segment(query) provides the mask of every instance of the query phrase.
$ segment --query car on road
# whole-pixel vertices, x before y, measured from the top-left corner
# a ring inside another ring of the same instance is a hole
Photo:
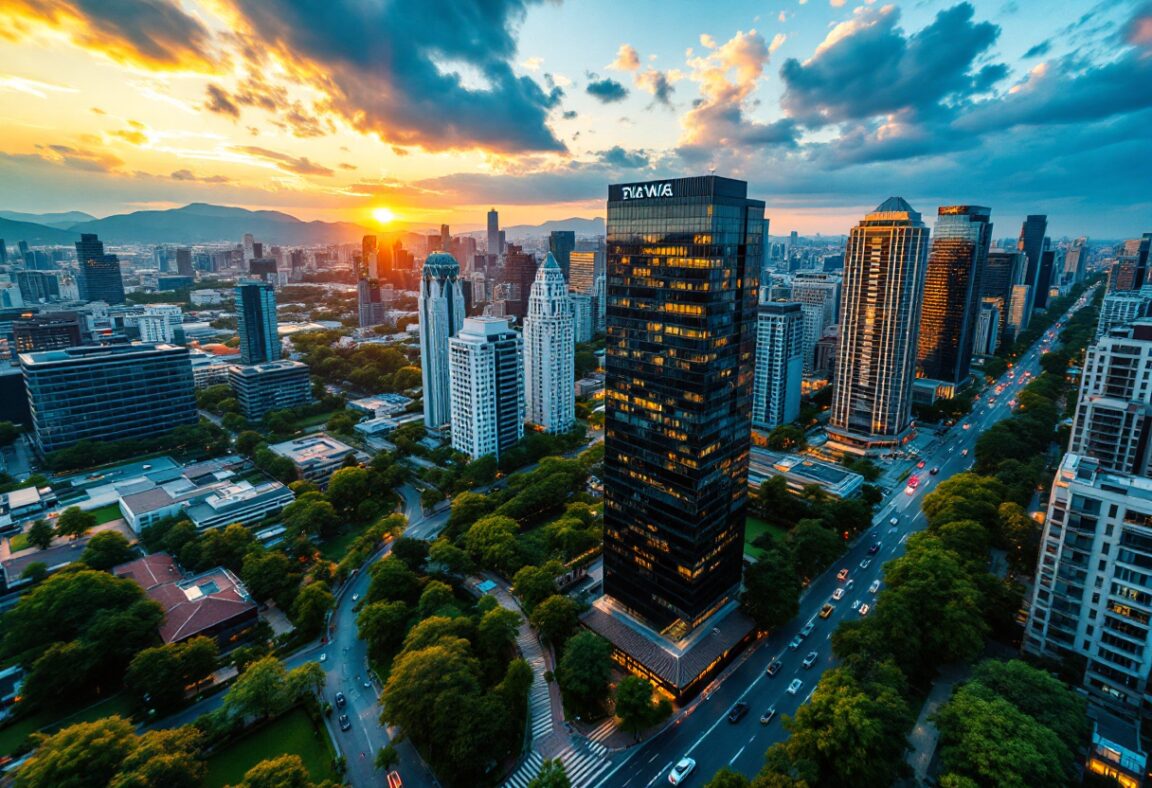
[[[402,782],[399,774],[395,771],[390,771],[387,777],[388,788],[402,788]]]
[[[339,718],[339,726],[342,731],[347,731],[351,729],[352,725],[347,715],[342,713]]]
[[[352,597],[352,601],[355,602],[359,601],[361,595],[357,594],[353,594]]]
[[[802,643],[803,637],[797,634],[789,643],[788,647],[792,650],[797,650]]]
[[[819,613],[820,618],[825,619],[829,618],[834,610],[834,606],[830,603],[825,603],[821,609]]]
[[[869,555],[874,555],[880,550],[881,546],[881,542],[875,542],[869,547],[868,552]]]
[[[836,601],[838,601],[842,599],[844,595],[845,591],[843,587],[839,587],[834,590],[831,598]]]
[[[792,695],[796,695],[799,691],[803,685],[803,681],[799,679],[794,679],[789,685],[787,689],[788,694]]]
[[[694,770],[696,763],[693,758],[683,757],[671,770],[668,778],[671,785],[678,785]]]
[[[800,636],[805,638],[811,634],[814,631],[816,624],[814,620],[809,620],[802,629],[800,633]]]
[[[862,616],[866,616],[870,610],[870,606],[867,604],[862,604],[859,609],[859,614]]]
[[[847,591],[851,590],[854,586],[854,580],[850,579],[845,583],[844,589]]]
[[[894,516],[894,517],[890,518],[889,522],[891,526],[895,526],[899,525],[899,518]]]
[[[849,572],[848,568],[842,568],[837,574],[837,579],[842,582],[848,578]]]
[[[749,707],[747,703],[743,702],[737,702],[730,710],[727,716],[729,723],[737,723],[747,714]]]
[[[318,662],[322,663],[326,662],[328,657],[326,653],[322,653],[319,657]]]
[[[970,450],[966,448],[961,451],[962,456],[968,456]]]
[[[918,462],[916,467],[919,469],[923,469],[927,463],[923,460],[922,460]]]
[[[881,582],[879,579],[873,581],[869,588],[869,593],[875,594],[878,590],[880,586]]]
[[[861,561],[859,565],[862,570],[867,569],[871,563],[871,559],[866,558]]]
[[[346,704],[346,699],[345,695],[341,692],[337,692],[335,696],[335,703],[338,708],[343,708]]]
[[[760,716],[760,724],[769,724],[776,715],[776,710],[775,706],[771,706]]]
[[[964,430],[968,430],[971,428],[971,424],[967,422],[965,422],[962,426],[963,431]]]
[[[769,664],[769,665],[766,669],[766,675],[770,677],[774,677],[782,668],[782,661],[776,660]]]
[[[804,659],[802,664],[805,669],[810,669],[816,662],[818,658],[818,653],[814,651],[808,653]]]
[[[930,469],[929,473],[934,476],[939,474],[940,470],[940,468],[938,467],[934,467]]]

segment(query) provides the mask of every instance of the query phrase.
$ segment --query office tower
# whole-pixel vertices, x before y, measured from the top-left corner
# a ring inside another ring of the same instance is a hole
[[[552,231],[550,235],[549,246],[551,254],[555,257],[566,282],[570,280],[570,257],[575,248],[575,231]]]
[[[1041,260],[1037,276],[1037,287],[1039,291],[1034,299],[1035,308],[1047,308],[1049,293],[1053,283],[1053,275],[1056,268],[1056,251],[1046,248],[1041,254]]]
[[[11,322],[16,353],[36,352],[78,346],[82,344],[87,332],[79,314],[75,312],[53,312],[17,318]]]
[[[440,250],[450,252],[451,242],[451,238],[449,225],[443,223],[440,227]]]
[[[0,238],[0,265],[7,264],[8,260],[8,256],[6,242],[3,238]]]
[[[500,254],[505,254],[508,249],[508,246],[506,236],[506,231],[502,229],[498,233],[499,241]]]
[[[917,376],[961,385],[968,378],[974,338],[981,303],[982,279],[991,240],[990,208],[977,206],[940,206],[932,237],[925,278],[917,355]]]
[[[1031,287],[1025,284],[1017,284],[1012,287],[1007,323],[1007,334],[1014,339],[1027,328],[1030,320],[1032,300]]]
[[[169,271],[169,261],[168,248],[161,246],[155,246],[152,251],[153,264],[159,272],[166,273]]]
[[[173,331],[166,318],[159,316],[142,315],[136,320],[140,341],[147,343],[169,343],[173,341]]]
[[[1000,307],[994,299],[983,299],[980,304],[973,346],[973,353],[977,355],[994,355],[999,345],[999,339]]]
[[[479,317],[465,319],[459,333],[448,340],[450,365],[451,391],[450,403],[452,447],[474,459],[489,455],[497,459],[523,437],[525,412],[525,387],[521,337],[504,318]]]
[[[770,431],[781,425],[795,421],[799,415],[803,366],[803,348],[804,322],[801,304],[794,302],[768,302],[758,305],[755,366],[752,406],[752,423],[755,428]]]
[[[391,304],[391,298],[385,299],[383,290],[375,279],[361,279],[358,283],[357,291],[358,301],[358,323],[361,328],[366,328],[383,324],[388,321]]]
[[[252,245],[252,258],[264,258],[263,243],[261,242],[254,242]]]
[[[24,300],[20,290],[16,284],[9,282],[0,282],[0,308],[18,308],[24,306]]]
[[[1008,325],[1008,319],[1012,307],[1013,287],[1022,284],[1026,269],[1026,258],[1022,252],[1012,251],[990,250],[988,253],[981,283],[982,298],[992,299],[996,302],[999,313],[998,337],[1001,343],[1014,340],[1014,336]]]
[[[526,315],[531,288],[536,276],[537,262],[534,254],[524,252],[519,246],[509,245],[505,256],[504,281],[511,288],[506,300],[506,314],[522,321]]]
[[[1064,281],[1069,284],[1077,284],[1083,281],[1088,256],[1087,237],[1079,237],[1073,243],[1065,255],[1064,274]]]
[[[749,446],[759,264],[761,255],[764,202],[747,198],[747,183],[711,175],[645,184],[610,186],[607,208],[607,320],[604,483],[605,509],[604,594],[657,631],[682,634],[704,623],[709,615],[736,598],[741,576]]]
[[[188,248],[177,248],[175,251],[177,274],[184,276],[193,276],[194,272],[192,260],[192,251]]]
[[[175,304],[149,304],[144,307],[146,313],[138,319],[142,341],[184,344],[183,325],[183,312],[180,306]]]
[[[449,370],[449,339],[457,334],[465,318],[463,295],[458,281],[459,265],[451,255],[442,252],[429,255],[424,264],[418,302],[420,331],[424,418],[425,426],[432,430],[440,430],[450,423],[451,405]]]
[[[23,299],[26,303],[41,303],[60,297],[59,279],[53,274],[39,271],[15,271],[15,277],[16,283]]]
[[[792,277],[791,291],[788,298],[801,304],[803,320],[802,354],[804,374],[814,374],[814,351],[816,344],[823,336],[828,327],[835,324],[838,319],[841,296],[842,280],[840,276],[824,273],[798,273]]]
[[[25,260],[26,256],[29,252],[29,248],[27,242],[22,240],[17,243],[18,253],[19,251],[19,257],[21,260]]]
[[[497,256],[502,252],[500,235],[498,211],[493,207],[487,214],[487,243],[486,250],[489,255]]]
[[[104,246],[96,234],[81,234],[81,240],[76,242],[78,265],[78,281],[81,301],[103,301],[111,305],[124,303],[125,296],[118,256],[104,253]]]
[[[1152,296],[1145,291],[1138,292],[1134,291],[1128,292],[1123,291],[1106,295],[1102,300],[1095,337],[1098,339],[1108,334],[1114,327],[1123,326],[1148,315]]]
[[[606,309],[607,305],[606,286],[606,277],[603,273],[596,277],[593,288],[593,310],[594,312],[593,323],[594,332],[602,334],[606,332]]]
[[[1085,670],[1081,682],[1092,698],[1105,705],[1121,708],[1135,719],[1147,708],[1148,678],[1152,662],[1152,644],[1149,627],[1152,587],[1146,567],[1152,566],[1152,479],[1106,471],[1095,458],[1069,453],[1064,456],[1051,489],[1023,647],[1025,651]]]
[[[1041,256],[1045,246],[1045,239],[1047,228],[1047,215],[1028,215],[1022,225],[1017,244],[1017,250],[1025,254],[1026,262],[1025,276],[1022,282],[1030,287],[1033,304],[1028,306],[1027,310],[1029,317],[1034,307],[1037,297],[1039,269],[1041,261]]]
[[[1131,291],[1139,290],[1144,286],[1148,263],[1150,242],[1152,244],[1152,233],[1145,233],[1142,238],[1129,240],[1124,243],[1109,273],[1107,292]]]
[[[235,288],[236,311],[242,363],[250,365],[278,360],[281,355],[281,344],[277,329],[276,300],[273,286],[266,282],[242,281]]]
[[[528,421],[553,434],[567,431],[574,424],[574,378],[575,326],[574,305],[568,294],[566,282],[558,262],[552,253],[548,253],[537,274],[530,293],[528,314],[524,322],[525,403]]]
[[[228,382],[244,416],[250,421],[259,421],[270,412],[308,404],[313,401],[309,367],[303,363],[285,359],[244,366],[234,364],[228,368]]]
[[[1115,328],[1087,348],[1068,452],[1091,457],[1099,461],[1101,470],[1152,477],[1152,366],[1152,320],[1140,319],[1128,325]]]
[[[275,260],[271,258],[251,258],[248,263],[248,273],[253,277],[275,284],[277,276],[277,265]]]
[[[570,291],[578,293],[591,293],[595,279],[598,253],[594,251],[570,251],[569,256],[569,274],[568,278]]]
[[[191,365],[187,348],[160,345],[119,345],[69,348],[21,354],[19,358],[31,409],[35,444],[41,454],[68,447],[85,440],[112,441],[143,438],[168,432],[182,425],[195,425],[198,421]]]
[[[762,251],[760,271],[761,280],[766,278],[771,267],[771,251],[772,245],[769,240],[770,236],[769,232],[770,226],[770,220],[766,218],[764,221],[762,231]]]
[[[244,263],[256,256],[255,251],[255,244],[253,234],[247,233],[242,236],[242,248],[243,258],[242,262]]]
[[[358,273],[361,278],[371,278],[378,275],[378,240],[376,235],[365,235],[362,237],[361,254],[361,269]]]
[[[588,342],[593,338],[594,324],[594,304],[592,295],[572,293],[570,298],[574,323],[574,332],[575,342],[579,343]]]
[[[889,451],[899,446],[910,434],[910,411],[928,243],[928,230],[915,210],[904,199],[892,196],[852,229],[845,255],[845,271],[831,417],[828,430],[830,447],[847,453],[862,454]]]

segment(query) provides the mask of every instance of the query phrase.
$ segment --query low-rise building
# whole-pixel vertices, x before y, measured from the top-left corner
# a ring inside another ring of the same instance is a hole
[[[864,482],[863,476],[838,465],[805,456],[773,452],[754,444],[750,451],[748,481],[750,488],[757,488],[766,481],[777,476],[782,476],[790,492],[800,496],[806,487],[814,485],[833,497],[848,498],[858,493]]]
[[[197,636],[213,637],[225,650],[258,621],[258,607],[240,580],[226,568],[218,567],[194,576],[185,576],[172,558],[165,553],[156,553],[113,568],[113,574],[135,581],[152,600],[164,609],[164,619],[158,631],[165,644],[179,643]]]
[[[404,412],[415,400],[400,394],[392,393],[384,393],[349,401],[346,405],[352,410],[375,417],[391,416]]]
[[[42,516],[56,505],[57,499],[51,487],[38,488],[33,486],[12,491],[8,493],[0,494],[0,531],[18,526],[22,523]]]
[[[276,481],[253,482],[214,479],[198,483],[185,476],[170,482],[124,496],[118,503],[126,522],[138,534],[142,529],[168,517],[185,516],[200,530],[206,530],[236,523],[252,525],[281,510],[294,500],[294,494],[284,485]]]
[[[312,402],[311,384],[308,366],[300,362],[289,360],[278,360],[255,365],[232,365],[228,371],[229,383],[240,405],[243,414],[249,421],[258,421],[270,412],[294,407]]]
[[[18,665],[13,665],[0,670],[0,721],[7,719],[20,696],[20,692],[23,685],[25,672],[23,668]]]
[[[320,487],[326,486],[333,473],[344,465],[345,460],[357,452],[354,448],[324,433],[319,433],[271,445],[267,447],[274,453],[291,461],[295,467],[300,478],[313,483]]]

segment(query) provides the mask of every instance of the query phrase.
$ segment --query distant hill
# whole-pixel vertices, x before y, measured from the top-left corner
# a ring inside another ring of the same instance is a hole
[[[18,221],[7,218],[0,218],[0,236],[8,246],[15,247],[19,241],[26,241],[30,246],[53,245],[68,245],[79,239],[79,235],[71,231],[36,223],[24,221]]]
[[[105,243],[188,244],[223,242],[239,243],[245,233],[251,233],[256,240],[267,245],[297,245],[358,242],[364,234],[379,232],[352,223],[304,222],[290,215],[275,211],[252,211],[242,208],[195,203],[177,209],[140,211],[74,224],[71,229],[76,233],[97,233]]]
[[[593,236],[605,234],[605,221],[602,217],[588,218],[573,217],[568,219],[548,221],[538,225],[516,225],[505,228],[506,236],[511,237],[518,237],[547,235],[554,231],[565,230],[575,231],[577,236]]]
[[[0,218],[39,224],[66,230],[76,223],[95,220],[97,218],[85,212],[77,211],[39,214],[10,211],[0,211]]]

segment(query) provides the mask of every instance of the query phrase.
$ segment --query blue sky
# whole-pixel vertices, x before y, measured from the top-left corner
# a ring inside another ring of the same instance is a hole
[[[452,0],[260,0],[119,0],[9,0],[0,7],[0,83],[8,123],[0,141],[0,207],[28,211],[79,209],[98,214],[203,201],[286,210],[304,218],[367,220],[378,207],[389,207],[403,223],[478,226],[490,204],[510,223],[602,213],[607,183],[697,174],[709,170],[750,181],[752,194],[766,200],[774,232],[842,233],[864,212],[894,193],[927,215],[946,202],[991,205],[998,237],[1014,235],[1025,213],[1049,213],[1052,234],[1128,237],[1150,229],[1152,204],[1152,1],[1042,2],[1035,0],[876,2],[817,0],[777,2]]]

